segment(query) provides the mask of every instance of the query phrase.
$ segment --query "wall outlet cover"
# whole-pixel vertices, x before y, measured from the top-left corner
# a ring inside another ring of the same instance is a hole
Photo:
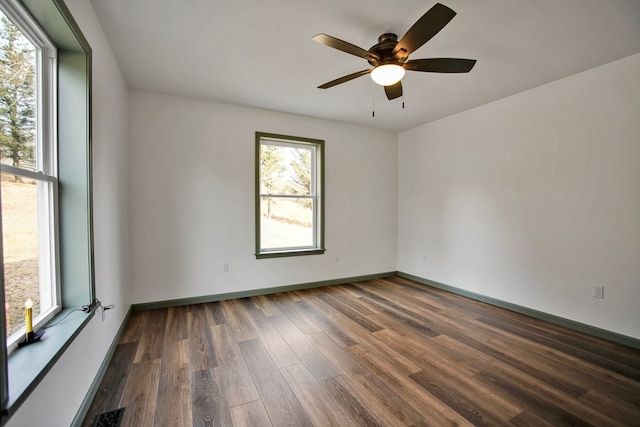
[[[592,291],[592,295],[594,298],[598,298],[603,299],[604,297],[604,286],[602,285],[593,285]]]

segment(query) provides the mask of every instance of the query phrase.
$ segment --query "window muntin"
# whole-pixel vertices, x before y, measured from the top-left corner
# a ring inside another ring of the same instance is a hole
[[[0,11],[0,167],[2,172],[1,195],[3,259],[5,294],[7,347],[12,350],[24,333],[24,308],[27,298],[34,303],[33,325],[36,329],[60,310],[59,274],[57,250],[57,194],[55,122],[55,89],[56,49],[36,24],[14,6],[3,2]]]
[[[256,184],[257,191],[256,210],[256,257],[262,257],[311,254],[324,252],[323,241],[323,196],[323,141],[311,139],[261,133],[256,133],[256,148],[257,161]]]

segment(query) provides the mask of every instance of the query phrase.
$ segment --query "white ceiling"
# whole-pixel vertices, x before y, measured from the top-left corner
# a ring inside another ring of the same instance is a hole
[[[368,68],[366,61],[311,41],[317,33],[326,33],[367,49],[376,43],[380,34],[394,31],[400,38],[414,22],[437,2],[432,0],[147,0],[92,0],[95,10],[128,84],[132,88],[312,116],[394,131],[399,131],[462,111],[640,52],[640,0],[442,0],[458,14],[440,33],[411,55],[410,59],[434,57],[455,57],[477,59],[476,67],[468,74],[444,74],[408,72],[403,81],[405,110],[400,99],[388,102],[381,87],[373,85],[368,75],[326,90],[317,89],[318,85],[350,73]],[[375,119],[371,114],[375,102]]]

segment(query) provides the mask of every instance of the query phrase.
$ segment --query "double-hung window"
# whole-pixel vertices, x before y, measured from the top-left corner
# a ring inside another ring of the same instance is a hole
[[[26,303],[32,305],[34,329],[44,323],[60,310],[60,288],[59,283],[57,223],[58,190],[55,125],[56,121],[56,48],[43,31],[12,3],[3,3],[0,12],[0,147],[2,242],[3,267],[4,273],[7,346],[12,349],[25,332],[24,312]]]
[[[323,156],[324,141],[320,140],[256,132],[256,257],[261,258],[324,253],[323,198],[324,167]]]

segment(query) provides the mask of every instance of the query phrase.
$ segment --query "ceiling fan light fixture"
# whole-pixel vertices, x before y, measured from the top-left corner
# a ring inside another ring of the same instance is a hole
[[[384,86],[390,86],[395,84],[401,80],[404,76],[405,70],[402,66],[395,64],[384,64],[378,66],[371,71],[371,77],[373,81],[379,85]]]

